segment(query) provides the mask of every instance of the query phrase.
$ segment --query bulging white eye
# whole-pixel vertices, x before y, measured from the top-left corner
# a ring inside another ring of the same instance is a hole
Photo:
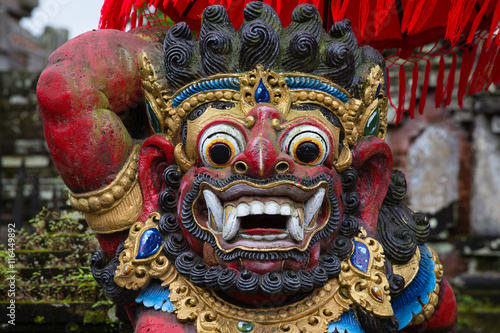
[[[198,151],[203,163],[207,166],[218,168],[222,168],[228,166],[236,155],[244,151],[245,141],[243,134],[237,129],[231,126],[224,124],[217,124],[204,131],[199,142]]]
[[[305,125],[300,125],[293,128],[286,134],[282,142],[282,151],[288,154],[297,162],[304,165],[310,165],[308,166],[318,165],[324,162],[330,151],[330,143],[328,135],[323,131],[315,126]]]

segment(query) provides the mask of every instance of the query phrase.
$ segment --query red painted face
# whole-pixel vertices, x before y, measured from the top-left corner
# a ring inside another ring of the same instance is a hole
[[[210,107],[197,119],[188,123],[187,150],[198,161],[183,178],[180,189],[178,209],[183,232],[190,246],[211,266],[216,263],[239,270],[248,269],[258,273],[288,270],[297,271],[316,266],[321,254],[334,239],[341,214],[340,197],[342,193],[340,179],[332,164],[338,154],[339,135],[340,130],[328,121],[317,108],[292,108],[286,117],[273,106],[260,103],[245,116],[235,107],[225,111]]]

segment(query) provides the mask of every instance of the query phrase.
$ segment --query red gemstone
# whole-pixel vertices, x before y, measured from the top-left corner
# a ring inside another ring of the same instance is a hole
[[[377,286],[373,286],[371,290],[372,295],[379,301],[382,302],[383,300],[383,296],[381,291]]]

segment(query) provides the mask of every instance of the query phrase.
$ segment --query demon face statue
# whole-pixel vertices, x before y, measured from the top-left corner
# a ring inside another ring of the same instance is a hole
[[[110,299],[125,305],[137,332],[397,332],[454,332],[455,302],[450,287],[442,277],[442,268],[435,253],[425,245],[430,230],[425,215],[415,214],[401,202],[407,190],[403,174],[392,170],[392,156],[383,140],[386,132],[387,102],[384,58],[370,47],[358,47],[348,20],[337,22],[326,34],[315,6],[303,4],[295,9],[291,24],[284,30],[274,10],[261,2],[251,2],[245,10],[245,20],[239,32],[232,27],[222,6],[207,7],[198,39],[183,22],[169,28],[141,28],[126,32],[101,30],[78,36],[53,54],[39,82],[38,95],[48,143],[55,164],[69,188],[71,205],[85,213],[88,223],[97,234],[102,247],[93,257],[92,272]]]

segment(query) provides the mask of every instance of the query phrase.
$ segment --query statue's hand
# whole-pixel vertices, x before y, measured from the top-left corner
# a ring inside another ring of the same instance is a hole
[[[122,119],[131,117],[136,120],[145,115],[144,95],[137,65],[138,54],[141,50],[154,47],[153,43],[142,39],[132,34],[114,30],[100,30],[86,33],[73,39],[55,51],[49,59],[47,67],[42,73],[38,83],[37,95],[47,143],[55,165],[67,186],[75,193],[92,191],[106,186],[115,178],[130,154],[133,144],[132,130],[127,129]],[[144,127],[148,127],[146,119]]]

